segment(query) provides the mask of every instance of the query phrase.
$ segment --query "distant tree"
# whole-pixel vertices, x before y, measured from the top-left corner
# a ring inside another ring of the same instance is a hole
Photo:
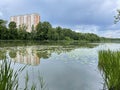
[[[20,25],[19,24],[18,33],[18,38],[21,40],[26,40],[28,35],[28,32],[26,32],[27,28],[28,27],[24,24]],[[29,35],[29,37],[30,37],[30,36]]]
[[[30,32],[31,36],[31,40],[35,40],[36,38],[36,30],[32,30],[31,34]]]
[[[8,39],[8,31],[6,27],[4,26],[0,26],[0,39],[4,40]]]
[[[26,32],[27,28],[28,27],[24,24],[21,25],[20,24],[18,30],[21,31],[22,31]]]
[[[120,9],[117,10],[117,15],[113,17],[115,17],[114,23],[115,21],[115,24],[120,21]]]
[[[0,19],[0,39],[4,40],[7,39],[8,35],[6,34],[8,34],[6,26],[7,21]]]
[[[10,22],[8,26],[9,26],[9,29],[12,29],[10,30],[15,29],[17,28],[16,23],[12,21],[13,22]]]
[[[44,36],[44,39],[47,40],[48,39],[47,35],[49,30],[51,30],[52,26],[49,22],[43,22],[42,24],[42,28]]]
[[[36,38],[38,40],[47,40],[48,38],[47,34],[48,36],[48,32],[52,27],[52,25],[48,22],[42,22],[44,23],[41,22],[40,21],[36,27],[36,32],[37,30],[36,35],[37,35]]]
[[[4,26],[5,28],[7,21],[0,19],[0,26]]]
[[[32,31],[36,30],[35,29],[34,25],[32,25]]]
[[[21,40],[67,40],[65,41],[70,40],[68,41],[73,40],[88,41],[92,42],[97,41],[101,40],[100,39],[100,37],[95,34],[89,33],[79,33],[71,30],[71,29],[65,28],[59,27],[61,26],[54,28],[52,28],[52,25],[48,22],[39,22],[37,26],[36,27],[32,26],[32,31],[30,33],[25,30],[27,30],[27,26],[25,25],[24,24],[19,26],[19,27],[18,29],[15,22],[11,22],[8,24],[8,28],[6,28],[6,21],[5,21],[1,19],[0,20],[0,40],[9,40],[9,39],[14,40],[18,39]],[[120,12],[118,9],[118,14],[115,18],[117,23],[120,19]]]
[[[43,23],[39,22],[36,27],[36,40],[43,40],[43,35],[42,24]]]
[[[12,23],[11,21],[8,25],[10,34],[9,32],[9,38],[14,40],[18,38],[17,28],[16,23],[12,21]]]
[[[59,35],[58,34],[54,28],[53,28],[48,31],[48,35],[47,35],[49,40],[58,40],[59,39]]]
[[[63,31],[63,29],[59,26],[55,28],[57,33],[58,33],[58,40],[64,40],[64,36],[65,38]]]

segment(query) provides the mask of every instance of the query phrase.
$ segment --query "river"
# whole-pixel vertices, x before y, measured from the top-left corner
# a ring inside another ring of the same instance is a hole
[[[40,86],[38,77],[40,76],[45,83],[45,90],[91,90],[99,90],[103,89],[103,80],[101,75],[98,69],[98,51],[101,50],[105,49],[118,50],[120,49],[120,44],[114,43],[97,43],[99,44],[87,45],[89,46],[73,45],[48,45],[44,44],[38,45],[30,45],[4,46],[0,47],[0,55],[1,53],[0,59],[3,59],[4,54],[5,55],[13,62],[15,62],[12,66],[15,70],[26,65],[27,65],[25,69],[23,71],[19,76],[20,80],[19,81],[21,90],[24,87],[25,83],[24,84],[25,80],[24,79],[26,75],[27,72],[29,76],[29,81],[28,86],[31,86],[31,83],[34,83],[39,88]]]

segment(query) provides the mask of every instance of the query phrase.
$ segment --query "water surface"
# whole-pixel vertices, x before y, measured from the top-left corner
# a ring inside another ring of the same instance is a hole
[[[38,84],[38,76],[41,75],[44,79],[46,83],[47,87],[46,89],[49,88],[49,90],[101,90],[103,87],[103,82],[102,78],[98,69],[98,51],[102,49],[120,50],[120,44],[110,43],[108,44],[99,44],[91,46],[84,46],[86,47],[79,45],[35,45],[26,45],[20,46],[22,45],[12,46],[5,46],[0,47],[0,60],[1,58],[2,60],[7,53],[7,57],[17,64],[13,65],[14,69],[17,69],[25,65],[28,65],[20,76],[20,82],[21,88],[24,87],[24,79],[26,72],[28,72],[30,79],[30,84],[34,82],[36,84]]]

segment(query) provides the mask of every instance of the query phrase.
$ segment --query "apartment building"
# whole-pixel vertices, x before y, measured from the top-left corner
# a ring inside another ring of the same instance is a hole
[[[40,22],[40,18],[39,14],[35,14],[37,13],[33,14],[28,14],[24,15],[12,16],[10,19],[10,21],[14,21],[16,23],[17,27],[18,28],[24,26],[22,25],[26,26],[27,29],[26,30],[27,32],[31,32],[33,27],[35,28],[38,23]]]

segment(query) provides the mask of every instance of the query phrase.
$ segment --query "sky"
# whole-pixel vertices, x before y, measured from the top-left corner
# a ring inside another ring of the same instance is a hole
[[[77,32],[88,33],[94,33],[100,36],[105,37],[120,38],[120,23],[114,24],[114,17],[117,13],[116,10],[119,9],[120,9],[120,0],[0,0],[0,19],[3,19],[8,21],[9,23],[10,17],[10,16],[21,15],[34,13],[38,13],[41,17],[41,21],[47,21],[51,23],[53,27],[61,26],[62,27],[69,28]]]

